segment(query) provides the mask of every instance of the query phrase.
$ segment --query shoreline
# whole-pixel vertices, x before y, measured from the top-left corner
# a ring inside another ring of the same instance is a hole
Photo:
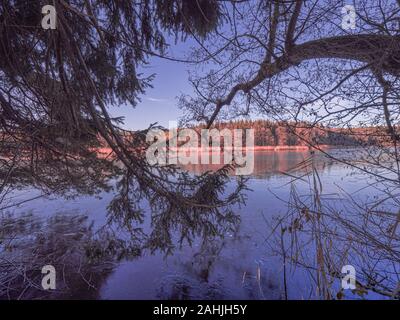
[[[243,151],[268,151],[272,152],[293,151],[305,151],[323,149],[327,149],[333,147],[329,145],[318,145],[314,147],[304,146],[281,145],[277,146],[265,146],[243,147],[239,148]],[[195,152],[222,152],[225,150],[238,150],[231,147],[219,148],[221,147],[210,147],[206,148],[200,147],[185,147],[181,147],[167,148],[171,151],[188,152],[194,151]],[[97,152],[105,154],[109,154],[113,152],[111,148],[98,148]]]

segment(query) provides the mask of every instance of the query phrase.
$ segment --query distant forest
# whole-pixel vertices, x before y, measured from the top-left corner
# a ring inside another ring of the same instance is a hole
[[[254,140],[255,146],[305,146],[316,145],[339,146],[351,146],[386,145],[390,143],[390,135],[385,127],[373,127],[337,128],[327,127],[317,124],[317,125],[307,122],[281,122],[266,120],[237,120],[233,121],[215,122],[211,128],[215,128],[219,130],[227,129],[231,130],[238,129],[254,129]],[[107,142],[99,135],[95,133],[91,135],[80,135],[78,139],[82,142],[91,142],[92,147],[107,147]],[[1,144],[5,152],[14,149],[18,140],[7,132],[0,130],[0,136],[2,140]],[[138,132],[122,130],[121,135],[127,141],[132,141]],[[53,143],[63,145],[68,142],[53,131],[54,139]],[[200,134],[200,130],[206,128],[205,124],[190,126]],[[243,145],[245,145],[245,136],[243,133]],[[79,145],[77,139],[74,145]],[[46,132],[45,128],[42,132]]]
[[[335,128],[325,127],[321,125],[313,125],[307,122],[280,122],[265,120],[238,120],[236,121],[216,122],[212,127],[220,130],[225,129],[254,129],[255,141],[255,146],[301,146],[309,145],[310,142],[317,145],[343,146],[374,145],[379,143],[383,143],[389,138],[385,129],[380,127],[350,128]],[[205,128],[205,125],[200,125],[193,128],[200,130]]]

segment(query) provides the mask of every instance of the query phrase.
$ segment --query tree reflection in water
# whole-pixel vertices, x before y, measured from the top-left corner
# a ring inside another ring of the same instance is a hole
[[[347,201],[324,194],[317,173],[332,162],[312,162],[313,155],[289,172],[292,182],[288,213],[273,224],[273,233],[258,251],[269,249],[286,265],[286,278],[282,276],[281,263],[274,270],[273,281],[265,277],[264,270],[254,270],[249,263],[224,265],[219,258],[223,250],[233,252],[240,243],[229,243],[224,237],[227,233],[234,234],[235,241],[242,236],[251,237],[251,233],[238,234],[239,218],[233,209],[232,203],[243,203],[245,199],[240,191],[245,190],[245,181],[239,181],[234,190],[228,194],[229,167],[213,174],[201,174],[196,178],[184,172],[186,184],[181,184],[178,177],[174,184],[176,196],[182,195],[187,202],[164,198],[143,190],[129,172],[108,161],[98,161],[95,166],[63,166],[58,162],[42,161],[34,175],[29,167],[14,166],[11,175],[9,167],[1,171],[2,177],[7,178],[7,184],[3,184],[0,238],[1,242],[0,263],[0,295],[1,299],[60,298],[99,298],[99,289],[120,260],[143,257],[145,252],[161,251],[167,256],[185,244],[197,244],[189,260],[179,261],[183,273],[167,273],[159,283],[154,298],[171,299],[221,299],[232,296],[231,288],[213,273],[217,265],[228,273],[231,268],[245,279],[240,290],[248,290],[244,296],[257,299],[286,297],[272,292],[281,289],[291,298],[294,293],[290,283],[299,268],[309,271],[309,285],[314,286],[317,297],[327,299],[342,298],[344,293],[337,285],[341,277],[341,266],[353,263],[357,270],[358,288],[355,292],[365,297],[366,291],[375,291],[381,296],[398,298],[398,215],[393,210],[398,205],[397,188],[384,190],[388,200],[381,202],[378,196],[372,205],[356,203],[351,197]],[[71,213],[59,213],[46,219],[27,214],[21,216],[6,214],[13,202],[12,191],[30,187],[42,190],[43,194],[51,194],[69,198],[81,195],[98,195],[104,190],[114,196],[108,207],[108,222],[101,228],[94,227],[85,216]],[[39,270],[46,264],[53,264],[63,274],[58,274],[57,290],[53,292],[43,291],[40,286],[42,275]],[[296,191],[297,175],[308,182],[309,197]],[[266,179],[264,171],[281,171],[269,168],[255,173],[258,178]],[[265,159],[256,159],[256,163],[271,164]],[[281,166],[282,161],[271,161]],[[233,260],[243,258],[238,254]],[[258,280],[263,273],[263,282]],[[265,236],[269,235],[266,225]],[[240,279],[235,285],[241,286]],[[151,227],[145,228],[147,222]]]
[[[145,188],[129,170],[125,170],[112,158],[102,159],[94,154],[90,157],[61,159],[56,160],[41,153],[38,158],[16,159],[8,158],[2,159],[0,172],[4,182],[0,191],[1,198],[0,207],[0,239],[1,243],[0,260],[0,297],[4,299],[79,298],[97,298],[99,288],[118,260],[140,256],[142,250],[156,251],[161,250],[167,255],[172,253],[176,244],[192,243],[196,237],[204,243],[214,238],[223,236],[227,230],[234,230],[239,220],[238,216],[231,209],[234,204],[243,203],[244,198],[241,192],[245,188],[243,179],[238,179],[236,190],[227,194],[225,188],[229,180],[228,173],[229,167],[223,168],[216,172],[195,177],[174,168],[163,168],[168,172],[170,180],[166,182],[164,192],[154,191],[151,187]],[[114,197],[108,206],[108,222],[98,230],[89,224],[86,216],[59,213],[46,219],[27,214],[20,216],[7,213],[19,203],[13,198],[13,192],[24,189],[41,190],[41,196],[51,195],[68,199],[84,195],[95,196],[103,192],[112,192]],[[41,289],[41,268],[49,263],[59,271],[56,291],[45,291]],[[151,228],[149,232],[143,231],[142,225],[147,214],[150,216]]]
[[[105,230],[95,232],[92,225],[88,223],[87,217],[82,215],[59,213],[49,218],[40,218],[31,214],[24,214],[19,216],[5,215],[0,221],[1,226],[0,233],[1,244],[0,259],[1,280],[0,285],[0,298],[5,299],[21,299],[74,298],[93,299],[98,297],[98,290],[102,283],[112,270],[116,262],[125,257],[134,257],[140,254],[140,249],[137,244],[119,239]],[[41,285],[43,275],[41,271],[42,267],[49,264],[54,266],[57,272],[56,290],[44,290]]]

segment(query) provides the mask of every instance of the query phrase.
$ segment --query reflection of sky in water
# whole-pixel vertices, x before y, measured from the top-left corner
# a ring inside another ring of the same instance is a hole
[[[200,248],[200,242],[195,242],[192,247],[185,245],[182,249],[177,248],[172,256],[166,258],[160,253],[151,254],[145,250],[140,258],[120,263],[101,288],[101,297],[108,299],[195,298],[207,298],[281,298],[282,285],[282,264],[279,259],[272,257],[268,254],[265,242],[269,231],[267,225],[268,219],[286,212],[285,200],[289,197],[291,177],[278,173],[288,171],[310,156],[308,152],[257,152],[255,159],[255,175],[249,179],[248,187],[253,191],[247,192],[247,205],[236,209],[242,220],[237,234],[226,234],[225,238],[208,244],[206,248]],[[38,199],[22,205],[16,212],[31,211],[36,214],[48,216],[56,212],[78,212],[88,215],[98,227],[106,222],[106,208],[112,198],[112,194],[102,193],[98,198],[90,197],[81,197],[69,200],[59,199]],[[352,175],[352,169],[343,165],[333,164],[317,154],[316,164],[323,184],[323,193],[325,197],[336,198],[339,188],[343,188],[346,192],[353,193],[355,198],[366,200],[375,195],[368,189],[363,189],[368,183],[362,175]],[[301,271],[297,271],[294,277],[290,279],[289,298],[307,298],[311,289],[308,285]],[[310,193],[309,183],[296,181],[297,193],[306,195]],[[35,196],[35,192],[19,191],[18,196],[21,200]],[[304,169],[289,171],[294,176],[301,176],[305,173]],[[196,166],[187,169],[199,174],[204,168]],[[145,221],[145,229],[149,227],[149,221]],[[260,282],[257,278],[260,273]]]

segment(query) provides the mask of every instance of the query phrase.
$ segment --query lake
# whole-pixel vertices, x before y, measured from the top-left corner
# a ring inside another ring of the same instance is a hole
[[[325,289],[317,285],[309,268],[291,265],[286,256],[293,256],[294,231],[276,227],[278,221],[290,211],[289,198],[308,199],[313,193],[313,179],[309,151],[283,151],[277,152],[261,151],[255,153],[255,165],[254,174],[248,177],[245,205],[234,207],[234,213],[238,220],[233,228],[227,228],[223,235],[203,239],[194,233],[192,242],[179,243],[182,230],[175,225],[170,231],[173,237],[169,252],[141,246],[137,239],[137,250],[130,251],[128,255],[116,249],[118,243],[128,241],[129,236],[116,226],[106,231],[105,240],[97,235],[98,230],[104,230],[109,217],[107,207],[114,195],[114,190],[104,191],[97,195],[68,198],[49,196],[23,203],[17,208],[2,210],[3,220],[10,224],[10,230],[4,233],[20,240],[7,248],[3,241],[1,257],[3,263],[2,274],[13,272],[4,261],[28,259],[39,271],[42,264],[57,264],[57,284],[62,282],[61,289],[56,290],[55,298],[123,299],[314,299]],[[366,203],[379,196],[379,191],[369,184],[368,177],[349,166],[327,158],[322,154],[313,154],[313,166],[322,185],[319,197],[338,210],[348,210],[346,195],[351,194],[352,202]],[[18,293],[17,298],[41,298],[43,294],[40,285],[41,273],[32,271],[33,289]],[[41,193],[32,188],[23,188],[12,193],[12,201],[22,202]],[[305,259],[315,262],[314,243],[299,250]],[[92,254],[102,242],[108,244],[108,256],[97,258]],[[149,234],[153,227],[148,213],[140,225],[142,234]],[[211,167],[197,165],[184,168],[194,174],[201,174]],[[371,293],[367,296],[343,292],[347,298],[379,298],[382,296]],[[344,265],[359,265],[358,257],[349,255],[342,260]],[[339,292],[340,278],[328,280],[331,292]],[[357,151],[331,150],[331,152],[352,158]],[[13,296],[12,289],[2,289],[2,299]],[[232,176],[227,191],[233,189],[236,177]],[[113,235],[119,235],[119,242],[109,239]],[[87,261],[89,247],[91,258]],[[299,237],[306,242],[304,235]]]

